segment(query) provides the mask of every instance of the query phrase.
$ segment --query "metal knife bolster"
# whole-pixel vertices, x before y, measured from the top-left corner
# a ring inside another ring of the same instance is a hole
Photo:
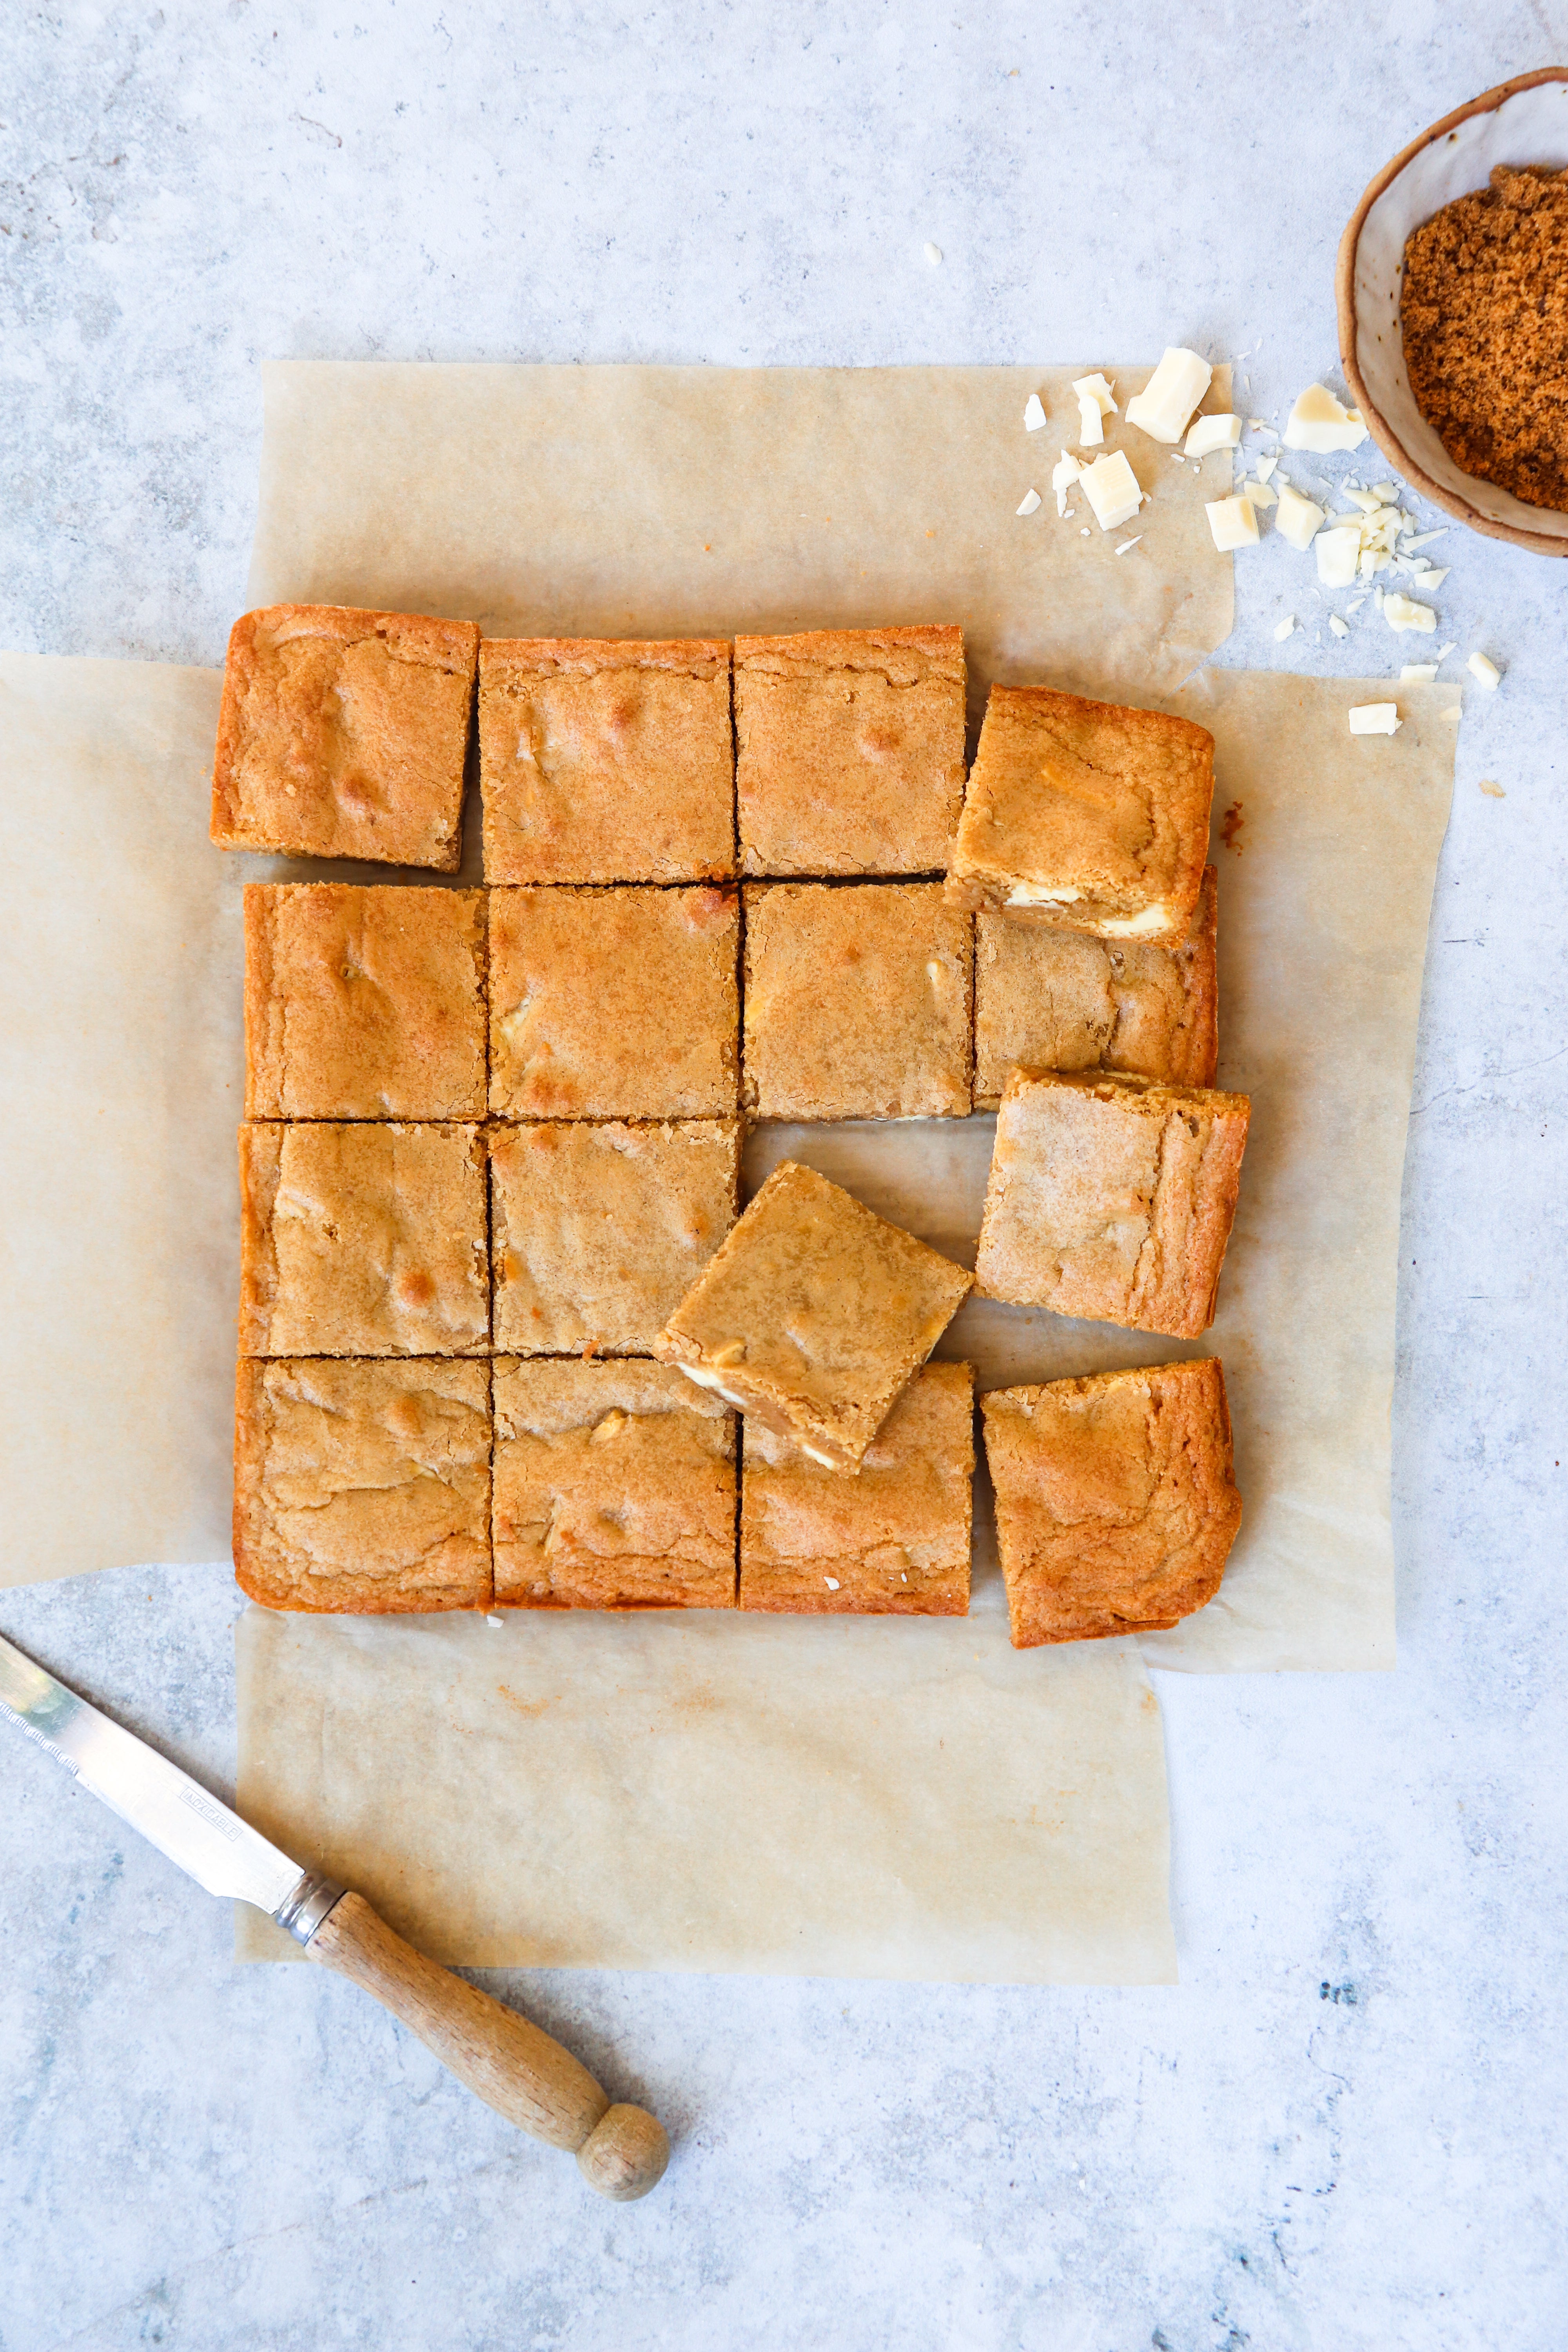
[[[322,1874],[305,1872],[297,1885],[272,1916],[300,1946],[307,1946],[346,1890]]]

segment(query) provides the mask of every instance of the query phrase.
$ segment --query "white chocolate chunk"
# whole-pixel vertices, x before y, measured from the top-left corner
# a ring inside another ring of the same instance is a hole
[[[1353,527],[1335,527],[1319,532],[1314,543],[1319,580],[1327,587],[1340,587],[1351,585],[1357,576],[1360,545],[1360,530]]]
[[[1272,508],[1278,501],[1277,493],[1260,479],[1245,483],[1241,487],[1241,492],[1256,507],[1265,509]]]
[[[1398,716],[1396,705],[1391,701],[1352,707],[1349,712],[1349,730],[1355,735],[1394,734],[1402,723]]]
[[[1384,594],[1383,604],[1384,617],[1391,628],[1399,633],[1414,630],[1429,633],[1435,631],[1436,614],[1435,609],[1392,591]]]
[[[1009,894],[1006,904],[1016,906],[1028,906],[1059,907],[1078,901],[1083,895],[1079,888],[1066,885],[1045,886],[1023,882],[1016,885]]]
[[[1087,400],[1093,400],[1102,416],[1120,413],[1111,384],[1102,373],[1097,373],[1074,381],[1071,387],[1080,404]]]
[[[1359,409],[1346,409],[1326,387],[1313,383],[1300,395],[1293,405],[1283,434],[1284,446],[1322,454],[1356,448],[1367,436],[1367,427]],[[1384,503],[1375,493],[1371,494],[1373,505]]]
[[[1079,473],[1082,486],[1101,531],[1119,528],[1135,516],[1143,496],[1125,452],[1120,451],[1105,454]]]
[[[1487,690],[1496,690],[1500,683],[1501,673],[1485,654],[1477,649],[1468,659],[1467,668]]]
[[[1212,382],[1212,369],[1198,354],[1184,347],[1168,347],[1144,391],[1130,399],[1125,412],[1128,424],[1136,425],[1161,443],[1173,444],[1178,441]]]
[[[1279,534],[1300,551],[1306,551],[1326,519],[1325,509],[1286,483],[1280,487],[1276,526]]]
[[[1438,667],[1436,662],[1402,665],[1400,675],[1401,682],[1429,682],[1436,678]]]
[[[1269,482],[1279,464],[1279,458],[1277,455],[1259,457],[1257,461],[1257,475],[1259,481],[1266,484]]]
[[[935,267],[940,265],[942,259],[942,250],[934,242],[927,241],[924,246],[924,257],[929,265]]]
[[[1163,934],[1172,927],[1170,910],[1164,901],[1154,901],[1133,916],[1122,918],[1106,918],[1099,927],[1105,936],[1122,937],[1138,937],[1154,933]]]
[[[1023,499],[1016,509],[1016,514],[1019,516],[1028,516],[1037,511],[1043,502],[1037,490],[1031,487],[1026,494]]]
[[[1047,422],[1046,412],[1037,394],[1031,393],[1026,403],[1024,414],[1025,429],[1031,433],[1043,428]]]
[[[1103,414],[1096,401],[1091,398],[1079,398],[1079,438],[1081,446],[1101,445],[1104,439],[1103,425]]]
[[[1338,614],[1330,615],[1329,625],[1331,632],[1338,638],[1346,638],[1350,633],[1348,625]]]
[[[1275,642],[1283,642],[1294,633],[1298,626],[1296,616],[1292,614],[1287,616],[1279,623],[1274,631]]]
[[[1205,502],[1205,509],[1215,547],[1220,551],[1227,551],[1240,547],[1258,544],[1259,537],[1256,510],[1248,499],[1237,495],[1224,499]]]

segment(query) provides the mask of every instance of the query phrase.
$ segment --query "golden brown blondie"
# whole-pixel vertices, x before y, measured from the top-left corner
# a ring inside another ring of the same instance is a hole
[[[927,1364],[905,1387],[862,1458],[858,1475],[848,1479],[812,1461],[798,1446],[752,1416],[744,1430],[740,1555],[740,1604],[742,1609],[799,1612],[965,1614],[969,1607],[973,1473],[973,1372],[967,1364]]]
[[[924,1363],[970,1288],[973,1277],[812,1171],[786,1160],[767,1179],[711,1263],[671,1313],[655,1351],[696,1383],[799,1444],[811,1459],[835,1470],[854,1472],[909,1379]]]
[[[1016,1647],[1168,1629],[1215,1597],[1243,1513],[1233,1475],[1231,1428],[1220,1361],[1203,1360],[992,1392],[981,1398],[987,1462],[995,1490],[998,1546],[1008,1601],[1012,1641]]]
[[[971,917],[944,904],[940,883],[838,885],[749,884],[744,887],[746,976],[742,1065],[744,1106],[760,1118],[807,1120],[966,1115],[971,1108],[973,928]]]
[[[487,1606],[491,1595],[489,1363],[436,1360],[364,1362],[325,1359],[263,1361],[241,1359],[237,1378],[234,1551],[237,1579],[248,1596],[272,1609],[335,1612],[406,1612]]]
[[[735,1600],[736,1428],[734,1414],[661,1365],[627,1359],[596,1362],[500,1358],[494,1362],[494,1549],[496,1604],[536,1608],[733,1607]]]
[[[743,873],[814,876],[937,872],[946,866],[964,792],[965,667],[961,628],[935,625],[737,638],[734,650],[738,818]]]
[[[1196,905],[1206,852],[1214,780],[1214,740],[1205,729],[1162,713],[1095,702],[1042,687],[992,688],[946,885],[950,903],[962,907],[1005,908],[1015,917],[1110,938],[1172,941],[1185,937]]]
[[[484,1145],[478,1127],[369,1122],[248,1124],[239,1129],[242,1226],[239,1353],[263,1357],[472,1355],[488,1351],[489,1303],[488,1225]]]
[[[1184,940],[1173,944],[1110,940],[1017,921],[1006,913],[985,910],[975,916],[975,1108],[995,1108],[1011,1068],[1020,1066],[1062,1073],[1098,1069],[1130,1072],[1179,1086],[1212,1087],[1217,1062],[1216,869],[1206,866],[1197,908]]]
[[[735,872],[730,645],[722,641],[489,640],[480,648],[479,705],[485,877],[490,884],[679,882],[726,877]]]
[[[976,1288],[980,1295],[1181,1338],[1196,1337],[1212,1323],[1220,1272],[1234,1218],[1249,1115],[1247,1097],[1164,1086],[1131,1076],[1061,1076],[1019,1069],[1013,1072],[1002,1098],[977,1255]]]
[[[213,776],[211,836],[221,847],[363,859],[455,871],[459,864],[464,775],[479,633],[472,623],[331,606],[281,605],[247,613],[233,625],[228,646]]]
[[[500,1118],[668,1118],[735,1116],[739,1084],[739,908],[732,887],[556,887],[496,889],[489,894],[490,1106]]]
[[[659,1124],[542,1122],[492,1131],[493,1339],[498,1350],[525,1355],[569,1353],[651,1354],[666,1320],[720,1245],[734,1221],[739,1182],[739,1128],[733,1121],[695,1120]]]
[[[245,946],[246,1108],[249,1118],[480,1119],[486,1109],[485,894],[474,889],[322,885],[247,885],[244,894]]]

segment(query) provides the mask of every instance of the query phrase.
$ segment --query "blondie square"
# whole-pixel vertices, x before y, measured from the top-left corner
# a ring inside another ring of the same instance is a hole
[[[1020,1069],[1009,1077],[1002,1098],[978,1247],[975,1286],[980,1295],[1179,1338],[1196,1337],[1212,1323],[1218,1280],[1236,1208],[1250,1108],[1246,1096],[1163,1085],[1131,1076],[1060,1076]]]
[[[247,1114],[250,1118],[454,1119],[483,1118],[486,1107],[485,894],[438,887],[368,887],[326,885],[248,885],[244,891]]]
[[[453,871],[459,866],[464,774],[479,634],[473,623],[324,606],[283,605],[250,612],[235,624],[229,639],[213,777],[211,835],[221,847],[363,859]]]
[[[940,883],[842,885],[745,885],[745,982],[742,1100],[759,1118],[806,1120],[967,1115],[971,1107],[973,929],[971,917],[943,904]]]
[[[497,1350],[525,1355],[571,1353],[649,1355],[664,1324],[735,1221],[741,1131],[732,1120],[658,1124],[545,1122],[491,1131],[493,1325]]]
[[[497,1605],[566,1608],[733,1607],[735,1599],[736,1427],[734,1415],[663,1366],[633,1360],[591,1362],[500,1358],[494,1366],[495,1437],[493,1523]]]
[[[1205,857],[1213,789],[1213,737],[1193,722],[1154,712],[1094,702],[1039,687],[992,688],[946,886],[950,903],[972,908],[1007,908],[1016,917],[1110,938],[1178,941],[1185,936],[1196,906]]]
[[[965,672],[962,629],[952,625],[738,638],[734,651],[738,818],[742,871],[749,875],[900,874],[941,871],[947,864],[964,793]]]
[[[736,1115],[739,1086],[738,902],[733,888],[584,887],[496,889],[489,897],[490,1099],[491,1112],[504,1118],[673,1118]]]
[[[810,1460],[795,1443],[751,1418],[745,1427],[740,1549],[740,1604],[742,1609],[802,1612],[966,1614],[969,1606],[973,1469],[973,1374],[969,1365],[927,1364],[906,1386],[863,1456],[858,1476],[847,1478]]]
[[[735,872],[730,647],[727,641],[487,640],[480,649],[479,705],[485,877],[490,884],[679,882],[726,877]]]
[[[1220,1361],[1203,1360],[995,1391],[982,1397],[986,1458],[994,1487],[999,1554],[1007,1594],[1012,1643],[1017,1647],[1168,1629],[1215,1597],[1243,1514],[1233,1476],[1231,1430]]]
[[[975,1108],[994,1108],[1014,1066],[1067,1073],[1100,1068],[1139,1074],[1176,1086],[1212,1087],[1217,1060],[1216,873],[1206,866],[1196,910],[1184,940],[1170,946],[1129,940],[1106,940],[1018,921],[1008,914],[984,910],[975,919]]]
[[[239,1129],[242,1252],[239,1349],[241,1355],[360,1357],[486,1354],[489,1347],[489,1241],[483,1141],[477,1127],[358,1122],[246,1125]]]
[[[440,1360],[360,1362],[334,1360],[259,1361],[241,1359],[237,1378],[234,1551],[237,1579],[250,1598],[277,1610],[385,1613],[484,1607],[491,1598],[489,1363]]]
[[[670,1316],[654,1350],[696,1382],[802,1447],[811,1459],[833,1470],[855,1472],[906,1382],[926,1360],[971,1286],[973,1277],[806,1167],[784,1160],[760,1189],[712,1262]]]

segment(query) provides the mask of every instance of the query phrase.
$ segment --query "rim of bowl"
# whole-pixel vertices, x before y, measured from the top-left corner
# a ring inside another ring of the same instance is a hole
[[[1428,499],[1479,532],[1554,558],[1568,558],[1568,537],[1545,533],[1491,519],[1446,485],[1440,484],[1409,454],[1370,396],[1356,359],[1355,261],[1363,226],[1373,205],[1419,152],[1470,118],[1495,110],[1521,90],[1552,81],[1568,82],[1568,67],[1548,67],[1512,78],[1443,117],[1415,139],[1369,182],[1341,239],[1336,264],[1335,294],[1341,359],[1345,379],[1380,450]]]

